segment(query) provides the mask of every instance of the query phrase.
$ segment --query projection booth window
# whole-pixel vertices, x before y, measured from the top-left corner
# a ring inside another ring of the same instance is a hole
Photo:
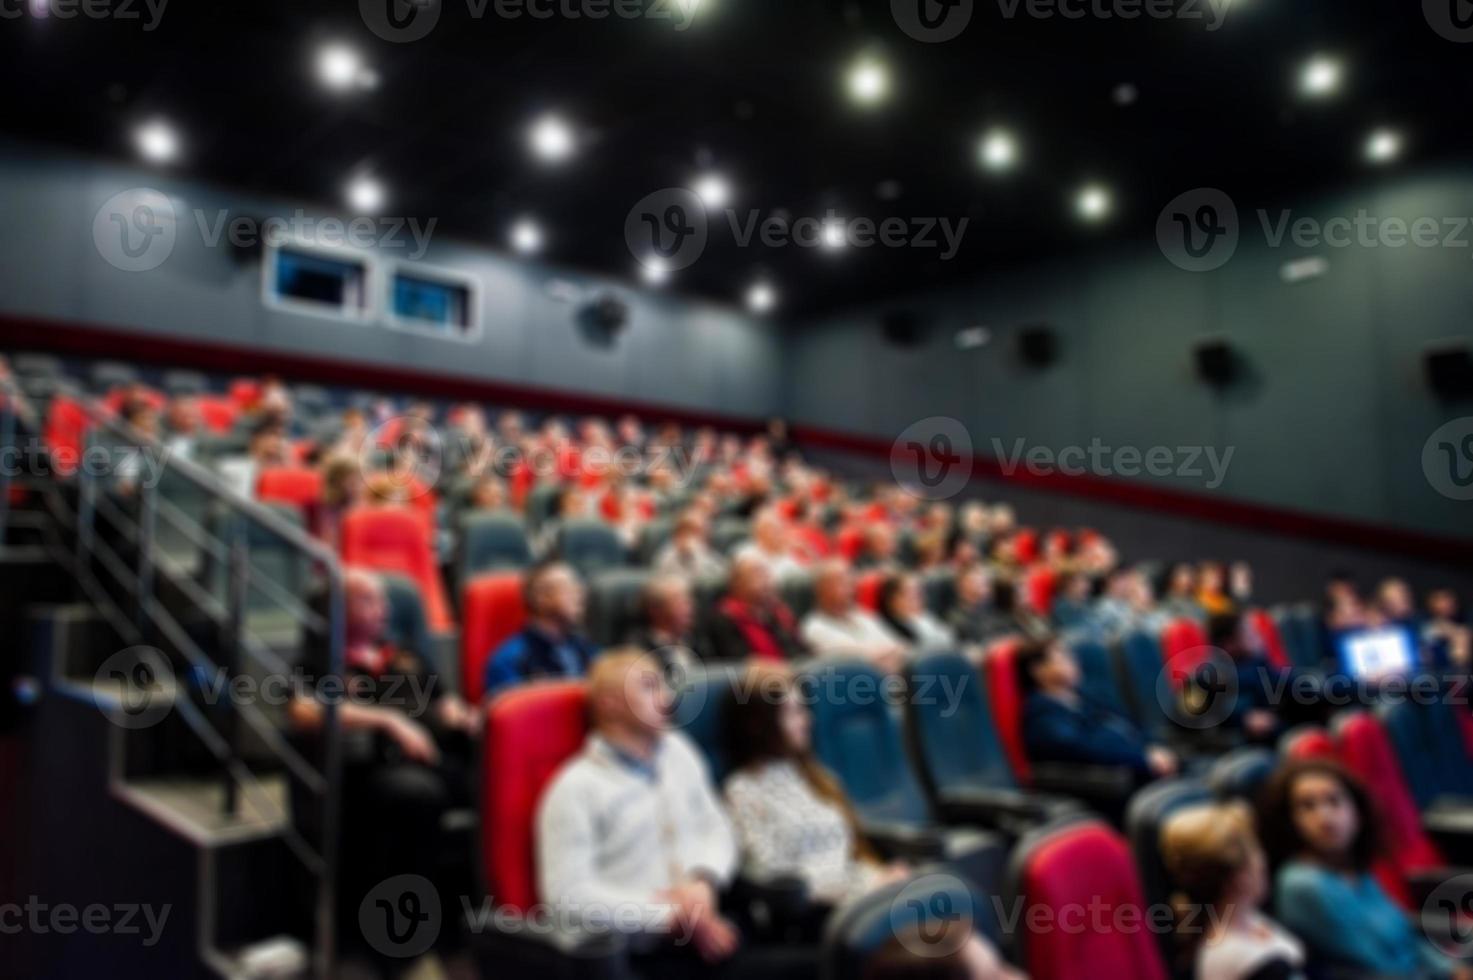
[[[303,312],[360,320],[369,315],[370,271],[368,260],[350,254],[292,245],[281,245],[268,252],[267,298],[271,303]]]
[[[476,310],[477,306],[473,281],[447,271],[414,269],[395,269],[391,276],[389,306],[389,323],[394,326],[419,330],[454,339],[471,339],[478,327]]]

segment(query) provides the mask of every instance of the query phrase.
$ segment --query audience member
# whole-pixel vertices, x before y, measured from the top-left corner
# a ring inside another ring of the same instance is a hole
[[[914,652],[947,650],[956,650],[957,637],[952,629],[927,609],[921,580],[915,573],[892,573],[882,583],[879,596],[880,616],[891,632],[909,645]]]
[[[703,646],[696,633],[696,608],[689,581],[682,576],[674,574],[660,574],[651,578],[645,586],[641,596],[642,623],[629,639],[629,645],[646,651],[657,657],[666,671],[690,667],[690,658],[704,659],[699,648]]]
[[[753,518],[751,528],[752,538],[738,545],[732,554],[733,559],[753,558],[762,561],[766,566],[774,582],[780,582],[802,571],[802,566],[795,558],[785,522],[775,508],[763,507]]]
[[[792,613],[778,597],[768,565],[761,557],[749,555],[733,561],[727,594],[717,603],[711,630],[711,652],[714,659],[722,661],[738,661],[753,657],[764,660],[789,660],[799,656],[803,648],[796,632]]]
[[[974,563],[961,569],[956,575],[956,603],[947,615],[947,622],[961,643],[969,645],[984,645],[1016,631],[1016,624],[1012,618],[996,608],[993,601],[993,575],[984,564]]]
[[[670,540],[658,552],[654,561],[654,570],[660,574],[678,574],[694,580],[718,576],[726,570],[726,564],[723,558],[711,549],[707,541],[707,529],[705,521],[695,511],[687,511],[676,521]]]
[[[907,645],[876,616],[857,603],[855,578],[846,562],[835,559],[822,564],[816,572],[814,590],[815,608],[804,618],[800,632],[803,641],[814,655],[825,657],[853,657],[867,660],[883,672],[896,673],[904,667],[908,652]]]
[[[527,620],[523,629],[505,641],[487,660],[484,689],[488,696],[509,684],[540,678],[582,676],[597,655],[596,648],[581,634],[586,602],[584,586],[571,566],[559,561],[547,561],[532,568],[527,574],[524,588]]]

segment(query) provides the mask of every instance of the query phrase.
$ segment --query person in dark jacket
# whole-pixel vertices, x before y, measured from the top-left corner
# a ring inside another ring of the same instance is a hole
[[[502,644],[487,660],[484,691],[489,696],[504,687],[533,679],[584,676],[598,649],[581,633],[587,593],[572,566],[553,560],[534,567],[526,576],[525,599],[528,615],[525,627]]]
[[[1079,692],[1081,674],[1077,662],[1064,645],[1052,638],[1025,642],[1016,657],[1020,682],[1026,694],[1023,709],[1023,734],[1026,753],[1035,762],[1073,763],[1127,767],[1144,780],[1176,773],[1179,761],[1169,749],[1149,744],[1139,730],[1127,720],[1085,699]]]
[[[777,595],[771,572],[759,556],[745,554],[734,561],[727,593],[717,605],[710,631],[710,645],[713,658],[719,661],[741,661],[750,658],[778,661],[790,660],[802,655],[803,646],[797,635],[794,616]]]

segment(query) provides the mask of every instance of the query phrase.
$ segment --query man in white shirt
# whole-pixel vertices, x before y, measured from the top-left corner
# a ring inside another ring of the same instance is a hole
[[[621,931],[629,936],[632,957],[661,977],[772,976],[794,966],[791,952],[778,956],[748,955],[736,926],[719,911],[718,892],[731,882],[738,860],[734,833],[715,796],[705,762],[687,736],[667,729],[671,695],[656,661],[639,650],[620,650],[604,654],[589,672],[589,707],[593,730],[584,747],[555,777],[539,805],[535,826],[540,896],[581,928]]]
[[[738,546],[732,553],[733,562],[750,557],[760,560],[767,566],[773,580],[779,583],[803,571],[803,565],[794,557],[789,530],[781,515],[771,507],[766,507],[757,513],[752,522],[752,537]]]
[[[820,566],[815,579],[815,607],[804,619],[800,628],[800,637],[811,651],[821,657],[856,657],[870,661],[876,668],[887,673],[899,672],[906,662],[907,646],[878,617],[857,604],[855,578],[846,562],[831,559]]]

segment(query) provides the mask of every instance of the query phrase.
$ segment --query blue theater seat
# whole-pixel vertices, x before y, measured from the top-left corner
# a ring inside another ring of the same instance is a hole
[[[1213,801],[1213,795],[1206,782],[1196,779],[1171,779],[1158,782],[1142,789],[1131,799],[1126,816],[1126,832],[1140,877],[1143,894],[1148,905],[1161,907],[1169,904],[1173,887],[1161,854],[1160,842],[1162,828],[1171,815],[1188,806]],[[1167,931],[1157,935],[1164,959],[1169,962],[1173,957],[1176,937]]]
[[[742,664],[713,664],[692,667],[685,671],[677,686],[675,707],[673,711],[674,724],[686,733],[701,751],[705,758],[714,783],[720,786],[729,774],[727,754],[725,748],[725,720],[736,690],[747,669]]]
[[[830,920],[824,936],[821,975],[828,980],[847,980],[863,976],[867,961],[901,935],[914,934],[924,937],[934,935],[949,921],[970,922],[974,931],[999,946],[999,931],[993,904],[963,881],[939,868],[920,868],[913,879],[879,888],[842,907]]]
[[[1119,652],[1126,697],[1130,708],[1129,715],[1144,734],[1154,741],[1164,742],[1172,736],[1170,721],[1158,700],[1157,681],[1164,667],[1162,648],[1157,638],[1146,632],[1135,632],[1124,637],[1121,642]]]
[[[1278,764],[1278,757],[1271,749],[1246,746],[1225,754],[1212,765],[1206,777],[1210,788],[1220,800],[1237,799],[1254,802],[1263,786]]]
[[[1131,713],[1124,698],[1117,673],[1115,657],[1105,644],[1091,640],[1079,640],[1070,645],[1082,673],[1081,693],[1089,700],[1108,709],[1121,717],[1130,717]]]
[[[463,585],[482,572],[504,570],[523,570],[532,563],[533,557],[525,525],[521,519],[511,514],[474,512],[463,515],[460,521],[460,538],[457,565],[459,581]]]
[[[556,540],[556,554],[562,560],[572,565],[584,576],[606,569],[623,566],[625,558],[625,550],[616,532],[609,524],[597,519],[577,519],[563,522],[558,529]]]

